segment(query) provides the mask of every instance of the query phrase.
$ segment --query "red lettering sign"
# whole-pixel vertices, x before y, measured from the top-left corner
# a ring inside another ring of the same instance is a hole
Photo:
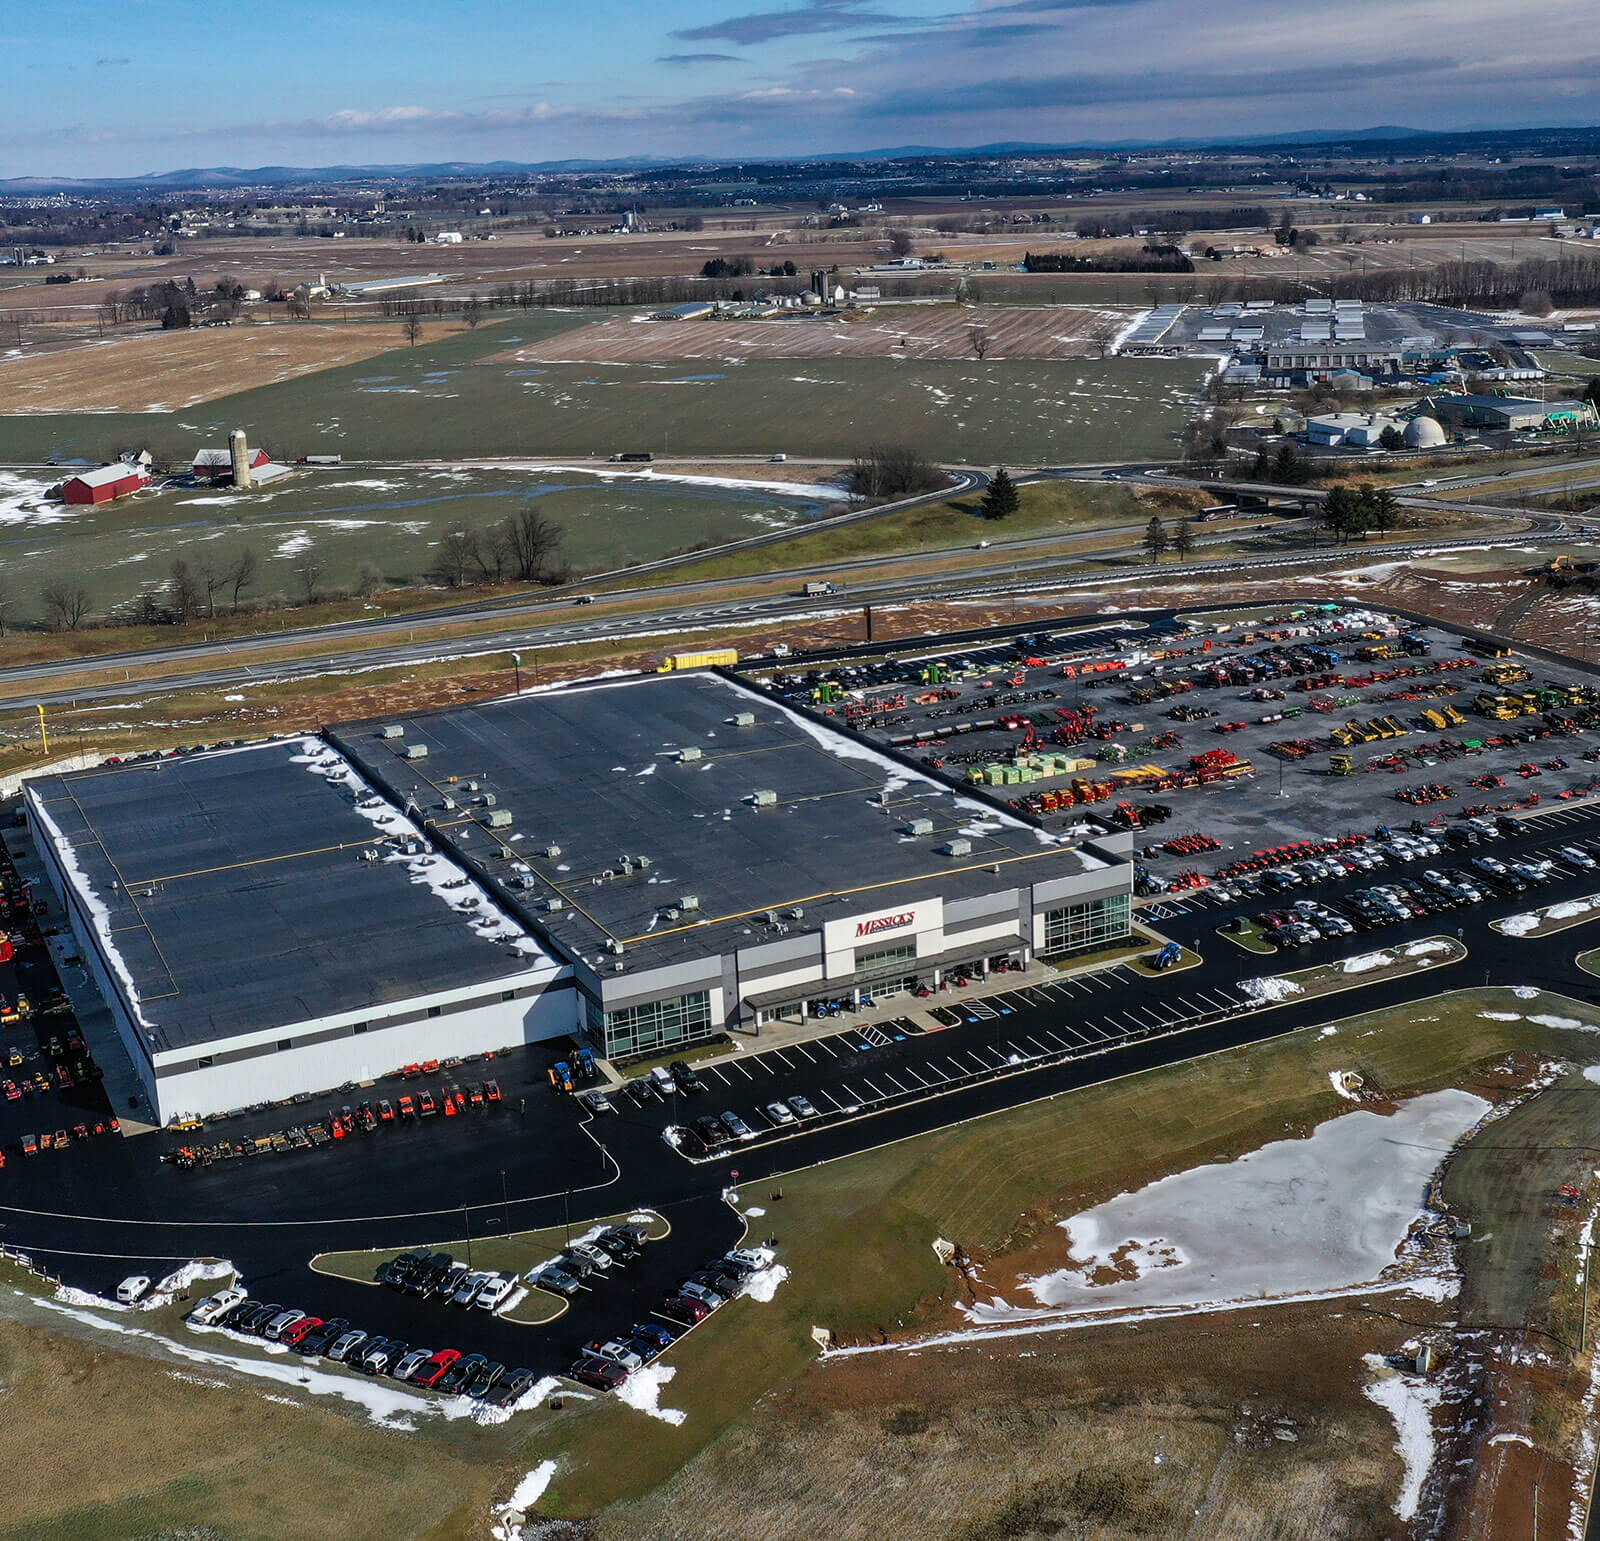
[[[858,923],[855,934],[857,938],[868,937],[889,930],[896,929],[911,924],[915,917],[915,912],[903,912],[895,915],[880,917]]]

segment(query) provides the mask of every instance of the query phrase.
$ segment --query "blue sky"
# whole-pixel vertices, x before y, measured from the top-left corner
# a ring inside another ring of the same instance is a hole
[[[1570,6],[1508,7],[1496,0],[1032,0],[673,0],[666,4],[629,0],[433,0],[282,0],[248,7],[235,0],[55,0],[0,9],[7,89],[0,101],[0,175],[130,175],[187,166],[678,155],[804,154],[895,145],[1156,138],[1395,124],[1431,128],[1600,122],[1600,51]]]

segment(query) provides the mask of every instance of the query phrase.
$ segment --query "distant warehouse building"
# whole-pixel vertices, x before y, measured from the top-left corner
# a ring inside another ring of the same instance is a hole
[[[141,466],[120,461],[71,476],[61,484],[60,492],[63,503],[79,505],[93,505],[131,494],[149,485],[151,478]]]
[[[367,1079],[412,1063],[573,1034],[610,1059],[668,1052],[724,1031],[807,1014],[810,1001],[891,997],[945,977],[1124,939],[1130,931],[1132,835],[1093,821],[1054,835],[720,674],[675,672],[342,727],[266,745],[29,780],[25,797],[45,861],[127,1048],[161,1114],[216,1111]]]
[[[1495,431],[1528,431],[1595,420],[1594,409],[1588,402],[1570,400],[1548,403],[1537,399],[1464,394],[1432,396],[1423,403],[1425,410],[1449,429],[1471,428]]]

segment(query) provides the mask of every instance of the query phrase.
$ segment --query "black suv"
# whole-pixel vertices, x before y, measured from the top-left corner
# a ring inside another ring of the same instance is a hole
[[[697,1093],[704,1090],[704,1084],[686,1061],[679,1060],[671,1063],[669,1069],[675,1083],[682,1093]]]

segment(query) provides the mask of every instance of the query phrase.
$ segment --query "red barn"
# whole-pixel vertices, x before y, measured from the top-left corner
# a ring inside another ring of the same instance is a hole
[[[150,476],[137,465],[118,462],[72,476],[62,484],[61,495],[64,502],[70,504],[97,504],[130,494],[150,484]]]

